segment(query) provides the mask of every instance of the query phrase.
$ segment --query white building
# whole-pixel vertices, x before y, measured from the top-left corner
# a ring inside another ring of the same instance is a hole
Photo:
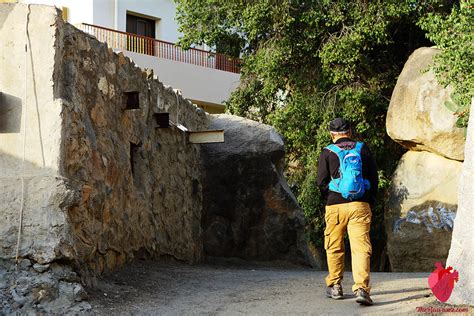
[[[24,3],[43,4],[54,5],[63,11],[63,17],[70,23],[95,36],[101,41],[107,42],[110,47],[123,52],[142,68],[151,68],[163,83],[180,90],[184,96],[211,113],[218,113],[224,111],[223,103],[237,86],[240,79],[238,61],[219,54],[210,53],[206,50],[192,49],[184,51],[174,45],[178,40],[180,35],[175,17],[176,7],[172,0],[18,0]]]

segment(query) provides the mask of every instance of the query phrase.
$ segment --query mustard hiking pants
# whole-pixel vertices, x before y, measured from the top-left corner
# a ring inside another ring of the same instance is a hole
[[[370,277],[370,259],[372,250],[369,233],[372,214],[369,204],[364,202],[351,202],[348,203],[326,206],[325,219],[326,224],[325,235],[325,245],[329,274],[326,278],[326,285],[331,286],[335,284],[340,284],[343,278],[344,268],[344,256],[345,252],[344,245],[344,236],[347,230],[349,237],[351,251],[352,265],[352,269],[354,284],[352,288],[353,292],[360,288],[362,288],[370,293],[369,281]]]

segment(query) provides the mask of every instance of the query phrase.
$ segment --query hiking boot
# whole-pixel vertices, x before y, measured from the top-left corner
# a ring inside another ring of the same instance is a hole
[[[339,284],[335,284],[335,285],[327,287],[327,297],[334,299],[342,299],[343,297],[343,293],[342,286]]]
[[[361,288],[360,288],[355,292],[356,298],[356,302],[362,305],[364,305],[368,306],[373,305],[373,302],[368,292]]]

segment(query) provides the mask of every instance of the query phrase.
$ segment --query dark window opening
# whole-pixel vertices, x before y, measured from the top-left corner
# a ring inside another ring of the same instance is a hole
[[[146,18],[137,16],[130,14],[126,14],[126,32],[143,36],[149,37],[155,39],[155,29],[156,21],[151,19]]]
[[[129,33],[138,35],[140,36],[127,35],[127,50],[134,52],[150,55],[155,55],[155,34],[156,22],[155,20],[137,16],[130,14],[126,14],[126,32]]]
[[[128,110],[135,109],[139,109],[139,92],[137,91],[133,91],[129,92],[125,92],[125,99],[126,105],[125,109]]]
[[[156,123],[157,127],[162,128],[167,128],[170,126],[169,123],[169,113],[165,113],[165,112],[163,113],[155,113],[154,116]]]

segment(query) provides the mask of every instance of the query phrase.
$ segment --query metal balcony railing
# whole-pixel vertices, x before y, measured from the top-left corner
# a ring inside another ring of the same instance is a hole
[[[83,31],[96,37],[99,41],[107,43],[112,48],[120,50],[125,50],[137,53],[149,55],[171,60],[192,64],[204,67],[216,69],[229,72],[237,73],[241,72],[239,67],[240,59],[231,57],[221,54],[193,48],[184,50],[172,43],[130,33],[123,32],[99,26],[83,23],[76,26]]]

